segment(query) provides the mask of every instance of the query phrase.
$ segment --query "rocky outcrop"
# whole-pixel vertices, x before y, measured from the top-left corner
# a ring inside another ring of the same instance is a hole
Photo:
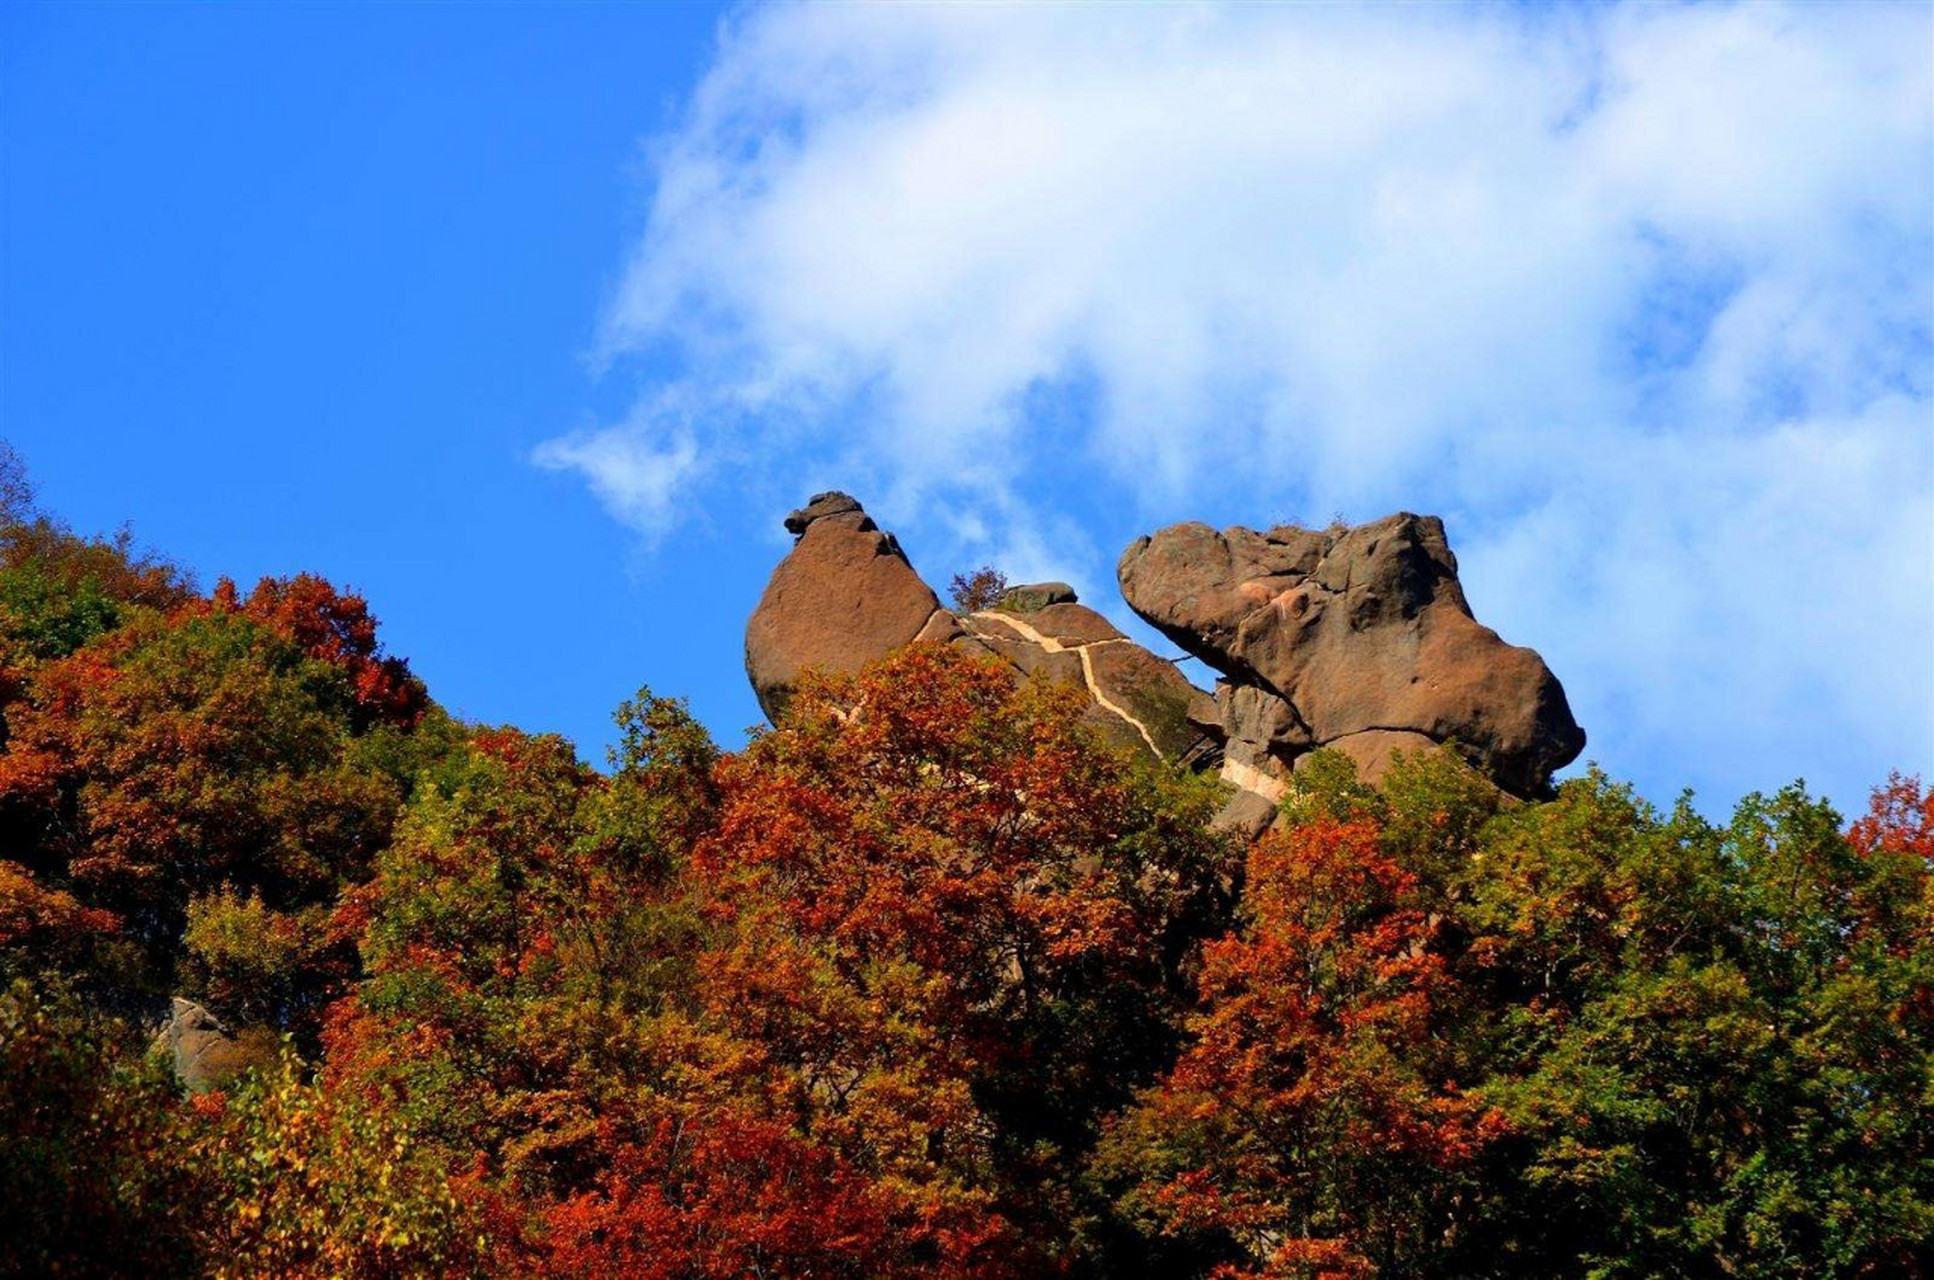
[[[171,999],[171,1015],[156,1034],[152,1049],[168,1058],[178,1082],[190,1093],[201,1093],[220,1087],[241,1070],[256,1063],[257,1053],[231,1036],[226,1028],[203,1006],[178,996]]]
[[[788,515],[784,526],[797,537],[794,548],[776,568],[746,630],[745,667],[763,711],[776,722],[799,674],[808,667],[847,674],[911,642],[941,610],[939,599],[913,569],[891,535],[880,531],[856,500],[840,492],[817,494],[807,506]]]
[[[1513,794],[1535,795],[1547,788],[1553,771],[1576,757],[1585,743],[1557,680],[1534,651],[1508,644],[1472,617],[1439,519],[1404,513],[1358,527],[1318,532],[1285,525],[1266,532],[1183,523],[1131,544],[1117,567],[1123,593],[1131,608],[1180,646],[1224,674],[1216,695],[1217,714],[1198,721],[1223,743],[1226,776],[1266,798],[1302,757],[1320,746],[1351,754],[1365,776],[1375,781],[1396,751],[1451,746]]]
[[[1189,719],[1190,702],[1203,697],[1173,665],[1132,641],[1095,611],[1082,605],[1066,583],[1029,584],[1008,589],[993,608],[963,615],[947,610],[912,568],[891,535],[880,530],[853,497],[837,492],[818,495],[784,522],[798,540],[777,568],[747,628],[746,667],[763,710],[776,721],[800,672],[810,667],[846,674],[911,642],[949,644],[999,658],[1021,675],[1042,674],[1080,688],[1090,701],[1086,720],[1107,739],[1158,758],[1175,760],[1203,743],[1203,734]]]
[[[827,492],[786,518],[796,545],[776,570],[748,626],[745,662],[762,707],[776,720],[799,673],[810,667],[848,673],[911,642],[950,644],[999,658],[1021,675],[1041,674],[1076,686],[1089,698],[1087,719],[1100,733],[1134,751],[1217,771],[1236,788],[1222,821],[1252,833],[1268,823],[1298,763],[1323,746],[1343,751],[1373,783],[1399,753],[1453,749],[1514,795],[1536,796],[1585,743],[1557,680],[1534,651],[1507,644],[1470,614],[1440,520],[1405,513],[1354,528],[1313,531],[1285,525],[1265,532],[1183,523],[1138,540],[1121,557],[1118,575],[1127,604],[1175,643],[1220,674],[1213,696],[1196,688],[1170,662],[1131,640],[1060,582],[1011,587],[992,608],[960,615],[944,608],[901,551],[848,494]]]
[[[1199,745],[1204,735],[1189,719],[1190,705],[1200,692],[1168,662],[1125,636],[1099,613],[1080,604],[1065,583],[1011,588],[994,608],[956,618],[960,632],[951,642],[998,655],[1024,674],[1043,673],[1082,689],[1091,701],[1085,719],[1107,739],[1161,759],[1178,759]]]

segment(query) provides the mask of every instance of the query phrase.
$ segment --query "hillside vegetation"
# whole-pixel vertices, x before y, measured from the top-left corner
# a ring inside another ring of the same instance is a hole
[[[365,601],[312,575],[207,589],[125,538],[87,538],[41,511],[10,454],[0,473],[0,1259],[4,1275],[467,1276],[1883,1277],[1927,1274],[1934,1198],[1934,795],[1896,776],[1852,824],[1798,786],[1749,798],[1720,826],[1682,802],[1662,812],[1595,771],[1539,803],[1512,803],[1445,753],[1403,762],[1373,791],[1336,755],[1297,772],[1278,827],[1247,848],[1211,829],[1217,785],[1125,755],[1092,736],[1070,691],[946,649],[914,646],[850,678],[804,680],[774,729],[725,754],[677,701],[643,691],[616,711],[622,739],[602,773],[557,737],[455,721],[382,641]],[[190,1094],[150,1042],[174,995],[203,1003],[231,1032],[222,1076]]]

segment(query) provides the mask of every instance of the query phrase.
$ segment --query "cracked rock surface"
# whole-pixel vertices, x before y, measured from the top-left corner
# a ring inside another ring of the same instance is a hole
[[[853,497],[838,492],[820,494],[785,520],[797,542],[776,569],[747,627],[745,666],[765,714],[777,720],[800,672],[811,667],[847,674],[911,642],[944,643],[1000,658],[1024,676],[1038,672],[1080,688],[1090,700],[1086,720],[1108,740],[1161,759],[1178,759],[1204,742],[1203,732],[1188,718],[1191,702],[1204,696],[1170,663],[1127,638],[1102,615],[1078,603],[1074,590],[1062,582],[1015,586],[991,609],[959,617],[945,608],[911,566],[891,535],[881,531]]]

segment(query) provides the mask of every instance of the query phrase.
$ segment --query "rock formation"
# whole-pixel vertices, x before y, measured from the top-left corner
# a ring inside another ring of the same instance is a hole
[[[1129,639],[1061,582],[1012,587],[992,608],[960,616],[948,610],[853,497],[823,493],[785,520],[796,546],[777,568],[747,628],[746,665],[762,707],[776,720],[800,672],[810,667],[848,673],[913,641],[957,645],[1075,685],[1089,697],[1088,722],[1110,739],[1157,758],[1216,768],[1237,789],[1222,820],[1250,832],[1267,824],[1297,762],[1321,746],[1342,750],[1375,782],[1398,751],[1454,749],[1510,792],[1528,797],[1547,789],[1552,771],[1575,758],[1585,743],[1557,680],[1534,651],[1509,645],[1470,615],[1440,520],[1404,513],[1355,528],[1319,532],[1286,526],[1263,532],[1183,523],[1136,541],[1119,561],[1121,588],[1130,608],[1221,675],[1214,696],[1197,689],[1169,662]]]
[[[747,671],[763,711],[776,722],[800,672],[810,667],[847,674],[911,642],[941,609],[935,593],[917,576],[891,535],[880,531],[858,502],[841,492],[817,494],[806,507],[788,515],[784,526],[797,537],[793,551],[777,566],[747,627],[745,658]]]
[[[1354,528],[1320,533],[1284,525],[1266,532],[1192,524],[1172,526],[1129,546],[1117,567],[1124,598],[1140,616],[1224,675],[1216,694],[1217,713],[1200,723],[1223,743],[1226,777],[1265,798],[1279,793],[1282,779],[1300,757],[1321,746],[1342,749],[1372,781],[1387,767],[1393,752],[1451,745],[1510,792],[1533,796],[1547,787],[1553,771],[1576,757],[1585,743],[1559,683],[1535,652],[1507,644],[1474,619],[1457,580],[1456,564],[1439,519],[1403,513]]]
[[[1021,673],[1043,672],[1081,688],[1089,697],[1088,721],[1106,738],[1163,759],[1179,758],[1204,738],[1188,719],[1191,700],[1205,697],[1172,665],[1126,637],[1101,615],[1081,605],[1065,583],[1011,587],[991,609],[959,616],[941,606],[933,591],[919,578],[890,534],[883,533],[850,495],[821,493],[785,520],[797,542],[776,569],[747,627],[745,665],[766,715],[778,719],[799,673],[810,666],[848,674],[914,640],[955,645],[1004,660]]]
[[[225,1027],[203,1006],[176,995],[171,1001],[171,1015],[156,1034],[152,1048],[167,1058],[178,1081],[189,1093],[203,1093],[220,1086],[241,1070],[255,1063],[255,1055],[230,1035]]]
[[[1100,614],[1078,603],[1073,590],[1059,583],[1018,586],[1005,592],[993,608],[959,616],[944,612],[927,637],[1002,658],[1024,674],[1043,673],[1082,689],[1090,700],[1086,721],[1113,742],[1167,761],[1183,757],[1202,742],[1203,734],[1190,722],[1191,703],[1203,695],[1169,662],[1129,639]]]

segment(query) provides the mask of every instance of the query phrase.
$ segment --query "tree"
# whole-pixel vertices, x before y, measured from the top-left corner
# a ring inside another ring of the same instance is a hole
[[[954,610],[959,613],[972,613],[991,608],[997,603],[1009,585],[1004,574],[991,566],[984,566],[968,573],[955,574],[950,586],[950,597]]]
[[[1197,1237],[1206,1253],[1226,1241],[1224,1274],[1347,1276],[1409,1272],[1428,1249],[1438,1246],[1467,1169],[1503,1128],[1499,1114],[1459,1085],[1438,1045],[1450,981],[1437,948],[1443,921],[1421,908],[1416,880],[1380,848],[1381,827],[1369,817],[1346,822],[1325,815],[1263,838],[1250,851],[1243,927],[1207,948],[1202,979],[1203,1010],[1189,1024],[1195,1038],[1172,1070],[1111,1136],[1111,1164],[1141,1173],[1127,1203],[1166,1234]]]
[[[1467,877],[1473,898],[1468,978],[1519,1005],[1504,1011],[1514,1028],[1483,1091],[1512,1121],[1520,1146],[1494,1186],[1488,1231],[1515,1239],[1528,1271],[1605,1274],[1912,1274],[1930,1228],[1934,1189],[1927,1160],[1934,1119],[1923,1091],[1934,1056],[1926,1005],[1927,865],[1864,856],[1830,808],[1796,788],[1743,800],[1729,826],[1712,827],[1683,803],[1664,821],[1597,776],[1566,785],[1557,802],[1509,815]]]
[[[1324,762],[1302,773],[1284,809],[1291,825],[1252,850],[1242,927],[1208,949],[1193,1044],[1110,1135],[1103,1164],[1141,1220],[1224,1258],[1228,1274],[1469,1276],[1832,1275],[1921,1274],[1934,1224],[1934,1113],[1924,1089],[1934,1072],[1925,797],[1897,778],[1853,831],[1799,788],[1746,799],[1725,828],[1706,822],[1685,802],[1663,818],[1597,773],[1566,784],[1554,802],[1502,809],[1443,759],[1399,765],[1376,794]]]
[[[425,713],[415,681],[392,682],[361,601],[332,595],[318,579],[298,579],[299,591],[260,591],[254,609],[198,600],[165,613],[144,606],[68,655],[37,664],[7,716],[10,734],[0,755],[0,823],[22,874],[118,918],[121,934],[145,955],[134,993],[162,993],[187,980],[203,995],[217,982],[277,1026],[312,1031],[322,1006],[351,974],[353,954],[322,935],[322,917],[342,886],[365,878],[419,769],[447,748],[448,722]],[[242,925],[256,929],[252,976],[242,974]],[[191,945],[185,934],[192,913],[200,924]]]
[[[202,1274],[220,1280],[272,1275],[298,1280],[419,1280],[483,1275],[484,1239],[477,1206],[460,1199],[443,1164],[431,1158],[381,1111],[368,1107],[353,1093],[331,1092],[304,1080],[296,1058],[286,1054],[274,1068],[247,1076],[235,1090],[194,1097],[180,1116],[176,1157],[194,1174],[200,1194],[188,1215],[203,1256]]]
[[[617,1225],[647,1192],[627,1181],[654,1158],[644,1154],[708,1103],[673,1090],[670,1077],[693,1071],[706,1042],[686,1025],[702,923],[685,898],[682,878],[690,843],[708,829],[716,799],[710,777],[717,750],[681,704],[642,694],[619,710],[624,736],[608,780],[583,767],[565,741],[497,729],[477,730],[460,756],[417,795],[369,883],[345,897],[336,926],[356,939],[370,977],[332,1013],[325,1074],[332,1092],[354,1094],[439,1155],[491,1209],[486,1215],[503,1266],[581,1271],[601,1249],[623,1258],[631,1229]],[[681,1149],[674,1138],[665,1177],[677,1181]]]
[[[1079,1172],[1104,1116],[1173,1054],[1182,967],[1192,939],[1225,917],[1229,851],[1205,830],[1212,794],[1110,752],[1078,724],[1079,701],[1057,685],[1015,682],[1008,670],[945,650],[913,647],[851,678],[804,684],[780,725],[719,771],[725,799],[716,836],[701,845],[694,863],[714,913],[730,925],[700,963],[708,1017],[746,1045],[739,1086],[782,1101],[798,1134],[832,1149],[857,1174],[898,1190],[903,1239],[932,1251],[934,1271],[961,1273],[979,1264],[957,1242],[1006,1239],[1006,1267],[1092,1248],[1106,1208],[1087,1197]]]
[[[358,730],[380,721],[406,729],[414,726],[428,706],[427,693],[403,659],[384,654],[377,638],[377,624],[360,595],[338,591],[324,579],[308,573],[285,579],[263,577],[245,601],[240,599],[232,581],[222,580],[212,597],[217,610],[235,610],[295,642],[309,658],[325,663],[342,673],[352,692]]]

